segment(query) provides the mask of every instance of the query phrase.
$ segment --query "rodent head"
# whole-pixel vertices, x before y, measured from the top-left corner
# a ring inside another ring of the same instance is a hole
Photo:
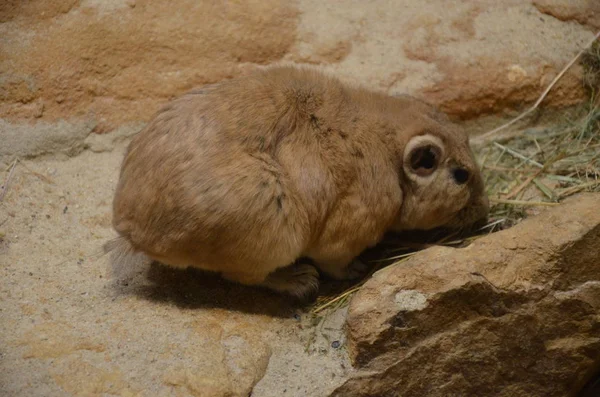
[[[412,122],[402,128],[402,135],[400,175],[403,194],[403,202],[397,221],[393,227],[395,231],[416,229],[425,230],[441,227],[456,228],[468,227],[485,220],[489,212],[489,205],[480,171],[469,145],[467,134],[442,115],[429,108],[429,112],[415,117]]]

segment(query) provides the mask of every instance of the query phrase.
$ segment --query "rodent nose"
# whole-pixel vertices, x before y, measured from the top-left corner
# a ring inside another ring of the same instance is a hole
[[[463,168],[456,168],[452,170],[452,173],[453,177],[457,184],[461,185],[466,183],[469,179],[470,176],[469,171]]]

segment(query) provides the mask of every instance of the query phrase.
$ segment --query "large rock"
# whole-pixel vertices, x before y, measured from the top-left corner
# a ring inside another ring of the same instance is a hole
[[[195,86],[237,76],[254,68],[280,61],[319,65],[343,77],[391,94],[406,93],[418,95],[438,105],[453,116],[463,118],[520,107],[533,101],[556,74],[593,35],[591,27],[596,26],[597,2],[583,0],[572,6],[568,0],[536,0],[534,4],[520,0],[485,1],[457,0],[449,8],[445,0],[356,1],[342,0],[334,3],[311,0],[281,2],[276,0],[242,1],[213,1],[87,0],[19,1],[0,1],[0,117],[15,122],[26,120],[90,119],[96,124],[95,132],[106,132],[126,122],[146,121],[162,102]],[[581,71],[576,65],[561,80],[545,101],[544,105],[565,106],[580,102],[586,95],[580,83]]]
[[[295,61],[320,64],[349,79],[355,79],[392,94],[401,93],[415,94],[439,106],[450,115],[461,118],[470,118],[478,115],[516,108],[535,101],[558,72],[593,36],[590,26],[570,22],[566,23],[547,15],[530,3],[519,0],[487,1],[455,1],[450,8],[445,0],[435,0],[426,2],[406,0],[392,3],[385,0],[360,2],[345,0],[332,5],[324,5],[317,0],[305,0],[298,3],[302,13],[298,29],[298,38],[289,58]],[[585,96],[581,82],[581,69],[576,65],[559,82],[544,102],[544,106],[564,106],[576,103]],[[582,5],[579,10],[585,13],[597,7],[588,2],[587,6]]]
[[[51,361],[49,372],[53,381],[48,381],[48,387],[57,386],[71,395],[102,395],[107,394],[135,396],[142,392],[139,386],[128,380],[132,373],[137,373],[138,379],[159,374],[162,385],[156,390],[164,394],[174,390],[180,395],[204,397],[248,396],[256,383],[262,378],[269,362],[270,350],[259,338],[250,336],[245,330],[226,331],[215,319],[204,319],[200,322],[188,324],[177,330],[153,318],[154,326],[146,328],[142,336],[147,345],[141,350],[131,349],[130,344],[121,344],[127,353],[147,365],[146,371],[128,366],[123,354],[115,354],[111,341],[102,344],[100,335],[89,335],[85,325],[74,326],[65,322],[45,321],[27,331],[16,343],[25,348],[23,358],[37,363]],[[127,327],[114,325],[110,335],[115,339],[126,338],[131,335]],[[179,357],[179,363],[171,363],[178,344],[186,344],[185,355]]]
[[[180,0],[175,2],[140,0],[57,0],[50,2],[3,1],[0,5],[0,66],[0,116],[13,119],[36,118],[56,119],[63,117],[96,118],[99,133],[126,121],[147,120],[161,102],[194,86],[226,79],[238,74],[244,64],[265,64],[281,59],[294,42],[297,12],[293,5],[275,0],[247,1],[208,1]]]
[[[387,395],[420,396],[478,395],[493,396],[566,396],[581,388],[600,362],[600,194],[585,194],[569,200],[559,207],[549,210],[510,229],[484,237],[461,249],[439,247],[425,250],[405,262],[380,271],[361,289],[351,302],[347,322],[350,354],[359,371],[332,394],[336,396],[380,396]]]

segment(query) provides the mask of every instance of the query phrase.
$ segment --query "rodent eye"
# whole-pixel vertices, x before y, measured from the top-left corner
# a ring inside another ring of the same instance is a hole
[[[427,176],[432,174],[437,169],[440,156],[440,149],[433,145],[425,145],[413,149],[409,158],[411,170],[420,176]]]
[[[456,168],[452,170],[452,173],[453,177],[457,184],[461,185],[465,183],[469,180],[470,174],[466,169],[462,168]]]

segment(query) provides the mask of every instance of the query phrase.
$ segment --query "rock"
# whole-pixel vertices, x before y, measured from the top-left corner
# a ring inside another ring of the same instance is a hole
[[[318,63],[337,74],[392,94],[409,93],[420,97],[439,106],[452,116],[462,119],[518,108],[535,101],[558,72],[593,35],[586,27],[549,18],[529,3],[516,0],[512,1],[477,3],[469,1],[456,1],[451,8],[442,1],[419,2],[404,0],[390,7],[388,1],[378,0],[362,4],[359,10],[351,0],[327,7],[314,0],[299,2],[301,13],[297,41],[287,58],[292,61]],[[581,69],[576,66],[563,77],[544,102],[545,106],[569,106],[586,98],[581,83]],[[344,43],[351,45],[350,51],[329,51],[338,48],[349,48]],[[329,59],[321,54],[344,54]]]
[[[0,57],[0,117],[16,122],[38,117],[47,121],[93,117],[102,121],[93,132],[108,132],[125,123],[147,121],[163,102],[193,87],[241,75],[259,67],[281,61],[318,65],[350,81],[392,94],[415,94],[439,106],[454,117],[463,119],[522,107],[535,101],[548,83],[593,35],[589,27],[597,25],[597,3],[592,1],[536,0],[533,4],[519,0],[475,2],[468,0],[456,0],[450,8],[444,0],[433,0],[426,3],[414,0],[357,2],[353,0],[340,0],[334,4],[315,0],[288,2],[265,0],[249,2],[199,2],[188,0],[164,3],[145,0],[106,0],[27,2],[10,0],[0,3],[0,53],[7,55]],[[576,66],[563,77],[544,102],[544,106],[569,106],[585,99],[585,92],[580,83],[582,70]]]
[[[0,159],[4,156],[9,157],[17,156],[22,157],[32,157],[52,153],[62,153],[73,156],[82,152],[85,148],[84,141],[92,131],[94,126],[92,122],[86,122],[80,121],[68,122],[63,120],[53,123],[45,121],[37,121],[31,124],[13,124],[0,119]]]
[[[25,348],[22,359],[31,361],[30,365],[51,364],[48,369],[42,370],[38,376],[45,376],[47,371],[52,378],[43,380],[45,384],[53,389],[58,387],[74,395],[99,395],[104,393],[113,395],[145,395],[138,393],[147,388],[140,385],[151,383],[157,394],[166,395],[173,392],[177,395],[202,397],[247,396],[266,371],[271,353],[270,347],[248,327],[228,329],[214,316],[203,316],[203,319],[180,324],[180,328],[170,326],[155,318],[154,324],[162,323],[160,327],[140,327],[138,331],[143,341],[127,342],[133,331],[124,321],[119,325],[107,319],[112,325],[109,336],[85,325],[64,322],[44,321],[33,327],[17,340],[17,345]],[[181,351],[177,345],[185,345]]]
[[[575,21],[581,24],[588,25],[596,29],[600,28],[600,3],[596,1],[584,0],[571,0],[567,1],[561,0],[534,0],[533,3],[536,8],[541,12],[563,21]]]
[[[249,396],[254,386],[263,376],[268,366],[271,349],[258,338],[251,340],[245,334],[233,334],[231,335],[219,335],[215,341],[206,340],[201,351],[197,357],[196,366],[181,366],[167,371],[163,378],[165,384],[181,389],[193,396],[204,397],[240,396]]]
[[[566,396],[583,387],[600,363],[600,262],[600,193],[590,193],[571,198],[559,207],[548,210],[509,229],[484,237],[461,249],[438,247],[425,250],[404,262],[381,270],[352,299],[347,320],[349,350],[353,363],[360,370],[331,395],[338,396],[373,396],[390,395],[415,396],[480,395],[491,396]]]
[[[191,0],[164,3],[147,0],[89,0],[85,1],[60,0],[49,2],[7,1],[0,4],[0,53],[11,56],[0,56],[0,116],[13,120],[28,118],[32,111],[24,105],[40,97],[45,99],[44,116],[48,121],[66,117],[83,117],[92,111],[98,118],[106,118],[106,130],[111,130],[125,122],[146,121],[164,101],[195,86],[230,78],[240,73],[237,66],[249,63],[260,65],[280,60],[294,42],[297,12],[293,5],[275,0],[265,0],[249,2],[199,2]]]
[[[114,130],[109,134],[92,134],[88,135],[84,142],[85,148],[90,150],[93,152],[104,152],[113,150],[117,145],[129,139],[143,128],[143,124],[137,123],[136,124],[122,125]]]

